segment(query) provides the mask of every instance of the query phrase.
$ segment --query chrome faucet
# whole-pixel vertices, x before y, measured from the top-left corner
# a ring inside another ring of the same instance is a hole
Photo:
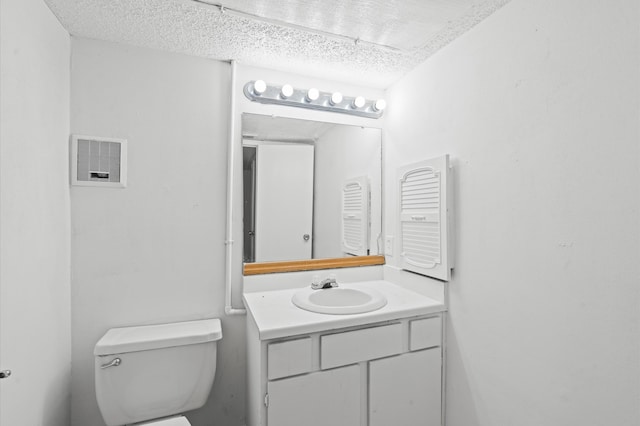
[[[335,274],[330,274],[328,277],[322,280],[319,279],[319,276],[314,276],[312,281],[311,288],[315,290],[320,289],[324,289],[338,287],[338,285]]]

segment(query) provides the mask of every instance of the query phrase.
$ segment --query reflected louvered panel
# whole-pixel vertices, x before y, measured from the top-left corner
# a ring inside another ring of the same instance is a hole
[[[361,225],[360,220],[357,220],[345,218],[344,221],[344,245],[352,250],[357,250],[362,249],[361,232]]]
[[[346,213],[359,213],[361,209],[362,205],[362,189],[360,185],[356,183],[352,183],[345,186],[344,190],[343,199],[343,211]]]
[[[369,206],[369,201],[368,180],[366,176],[347,181],[343,188],[342,230],[342,248],[345,253],[356,255],[368,255]]]

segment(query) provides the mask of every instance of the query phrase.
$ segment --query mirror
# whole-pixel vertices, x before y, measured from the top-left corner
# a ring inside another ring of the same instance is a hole
[[[243,163],[243,255],[245,263],[319,259],[382,254],[381,241],[382,212],[381,205],[382,145],[380,129],[281,117],[244,113],[242,119]]]

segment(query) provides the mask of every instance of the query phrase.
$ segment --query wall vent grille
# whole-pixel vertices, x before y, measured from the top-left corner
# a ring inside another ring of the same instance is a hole
[[[109,138],[74,135],[72,136],[71,185],[88,186],[116,187],[121,188],[126,187],[126,140]]]

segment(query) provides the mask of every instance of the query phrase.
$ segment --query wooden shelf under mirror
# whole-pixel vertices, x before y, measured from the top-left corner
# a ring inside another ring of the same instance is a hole
[[[256,263],[244,263],[243,275],[252,275],[289,272],[328,269],[352,267],[382,265],[386,262],[383,255],[375,255],[373,256],[357,256],[338,258],[315,259],[291,261],[270,262]]]

